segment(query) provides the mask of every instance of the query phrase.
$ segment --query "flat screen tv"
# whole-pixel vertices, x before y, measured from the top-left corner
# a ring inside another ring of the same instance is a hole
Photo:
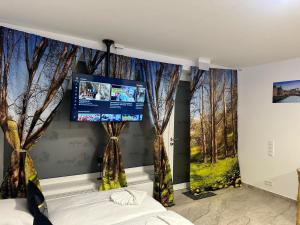
[[[98,76],[82,74],[77,74],[73,76],[72,89],[71,121],[86,122],[114,122],[131,121],[133,122],[142,121],[143,117],[145,97],[146,97],[146,89],[144,83],[136,81],[111,78],[109,78],[102,76]]]

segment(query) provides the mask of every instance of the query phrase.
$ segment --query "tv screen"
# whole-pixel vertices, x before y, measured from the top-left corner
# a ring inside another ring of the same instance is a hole
[[[72,91],[71,121],[102,122],[110,122],[133,121],[142,121],[143,117],[144,105],[146,94],[146,89],[144,83],[135,81],[103,77],[104,76],[97,76],[82,74],[77,74],[73,76]]]

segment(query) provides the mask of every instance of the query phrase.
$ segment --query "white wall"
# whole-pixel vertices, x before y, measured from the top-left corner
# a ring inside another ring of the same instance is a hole
[[[272,104],[272,86],[274,81],[300,80],[300,58],[291,60],[274,63],[247,68],[239,72],[239,101],[238,110],[239,120],[238,124],[239,128],[239,153],[241,172],[243,182],[278,194],[296,200],[298,184],[296,170],[300,165],[300,103],[292,103]],[[267,153],[269,140],[274,140],[275,146],[275,157],[270,157]],[[272,186],[267,185],[264,181],[272,181]]]

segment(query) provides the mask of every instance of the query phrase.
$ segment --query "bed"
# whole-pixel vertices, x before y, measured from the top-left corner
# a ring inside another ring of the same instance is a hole
[[[65,197],[49,200],[47,200],[49,216],[50,221],[55,225],[84,225],[108,225],[123,224],[125,225],[146,224],[141,221],[147,221],[155,216],[159,215],[168,211],[160,204],[148,195],[140,205],[121,206],[115,203],[110,200],[111,193],[122,191],[122,189],[110,190],[112,191],[86,193],[74,196]],[[27,210],[27,203],[25,199],[10,199],[8,200],[0,200],[0,213],[5,217],[1,216],[0,225],[33,225],[33,219]],[[180,215],[174,213],[175,217]],[[175,222],[174,225],[178,225]]]
[[[130,220],[124,221],[120,223],[114,224],[115,225],[167,225],[194,225],[190,221],[176,213],[172,211],[168,210],[169,211],[162,212],[152,213],[137,217]]]
[[[159,203],[149,196],[147,196],[141,205],[127,206],[123,206],[116,204],[110,200],[110,195],[114,192],[123,191],[119,189],[117,190],[108,191],[102,192],[95,192],[83,194],[77,196],[69,197],[47,201],[49,209],[49,217],[53,224],[56,225],[66,224],[66,222],[73,225],[80,225],[84,224],[95,225],[103,224],[114,224],[119,223],[123,221],[129,220],[135,217],[142,216],[151,213],[162,212],[167,210]]]
[[[27,200],[25,199],[9,199],[7,200],[0,200],[0,225],[32,225],[33,223],[33,218],[27,209]]]

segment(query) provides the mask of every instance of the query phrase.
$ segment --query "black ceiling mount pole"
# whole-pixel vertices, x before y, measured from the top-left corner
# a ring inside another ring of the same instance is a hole
[[[106,72],[105,76],[108,77],[110,74],[110,49],[112,44],[113,46],[114,42],[115,41],[108,39],[104,39],[103,42],[106,46],[107,50],[106,55],[105,74]]]

